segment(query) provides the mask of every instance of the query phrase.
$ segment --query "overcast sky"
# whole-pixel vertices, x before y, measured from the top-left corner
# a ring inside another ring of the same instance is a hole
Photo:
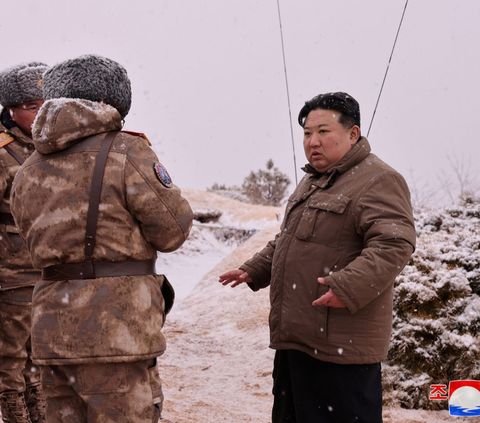
[[[260,169],[270,159],[295,182],[295,171],[276,0],[85,0],[73,2],[66,0],[24,0],[4,2],[0,27],[3,34],[2,68],[32,60],[40,60],[52,65],[64,60],[91,53],[106,56],[123,64],[131,78],[133,93],[132,109],[126,119],[125,129],[145,133],[153,143],[159,159],[168,169],[175,183],[181,187],[205,189],[214,183],[239,184],[250,171]],[[469,162],[472,173],[479,168],[480,142],[477,138],[480,64],[480,2],[476,0],[410,0],[387,79],[369,138],[373,152],[401,172],[412,185],[414,178],[417,189],[427,185],[432,192],[441,192],[439,180],[452,173],[448,159]],[[362,131],[367,132],[406,0],[280,0],[292,114],[298,177],[305,162],[302,144],[302,129],[296,122],[297,115],[306,100],[320,93],[332,91],[347,91],[359,101],[362,114]]]

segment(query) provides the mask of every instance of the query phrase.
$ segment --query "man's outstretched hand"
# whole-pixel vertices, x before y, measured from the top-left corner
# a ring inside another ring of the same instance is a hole
[[[248,273],[244,271],[239,269],[240,270],[233,270],[225,273],[219,276],[219,282],[225,286],[231,283],[231,287],[233,288],[240,284],[245,282],[249,283],[253,281],[248,274]]]

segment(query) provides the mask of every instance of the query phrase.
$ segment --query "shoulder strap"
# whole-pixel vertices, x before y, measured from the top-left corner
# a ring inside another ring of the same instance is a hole
[[[4,148],[20,165],[22,165],[24,161],[8,144],[9,144],[15,141],[14,137],[9,134],[5,132],[1,132],[3,133],[0,133],[0,148]]]
[[[16,153],[15,152],[9,145],[5,145],[3,148],[21,165],[24,163],[24,160]]]
[[[0,135],[0,148],[1,148],[11,143],[15,140],[13,136],[5,132],[1,132]]]
[[[99,206],[104,174],[108,153],[115,138],[119,131],[114,131],[108,133],[102,142],[98,153],[93,174],[92,186],[91,187],[89,205],[87,215],[87,219],[85,245],[84,277],[88,279],[95,277],[95,274],[93,264],[93,252],[95,244]]]

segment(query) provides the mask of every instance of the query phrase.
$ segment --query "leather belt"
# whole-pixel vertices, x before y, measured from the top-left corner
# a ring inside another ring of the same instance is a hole
[[[93,265],[94,275],[87,275],[84,268],[85,262],[61,264],[52,266],[42,269],[42,280],[61,280],[84,279],[91,279],[105,277],[130,276],[151,275],[155,275],[155,258],[151,259],[136,261],[93,261]]]
[[[15,222],[12,214],[8,213],[1,212],[0,215],[0,223],[7,225],[15,226]]]

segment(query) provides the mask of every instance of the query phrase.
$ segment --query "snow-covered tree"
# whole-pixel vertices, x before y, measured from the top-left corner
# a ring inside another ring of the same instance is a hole
[[[283,173],[275,166],[271,158],[266,165],[266,170],[261,169],[256,172],[251,172],[244,180],[242,187],[243,193],[250,199],[251,203],[270,206],[279,206],[284,198],[290,181],[287,175]]]
[[[436,210],[416,209],[417,248],[409,263],[398,277],[395,284],[393,331],[388,359],[383,368],[384,378],[384,396],[386,404],[398,404],[406,408],[441,409],[447,408],[448,401],[434,401],[429,399],[431,384],[446,384],[450,381],[467,379],[480,381],[480,200],[472,196],[464,196],[460,205]]]

